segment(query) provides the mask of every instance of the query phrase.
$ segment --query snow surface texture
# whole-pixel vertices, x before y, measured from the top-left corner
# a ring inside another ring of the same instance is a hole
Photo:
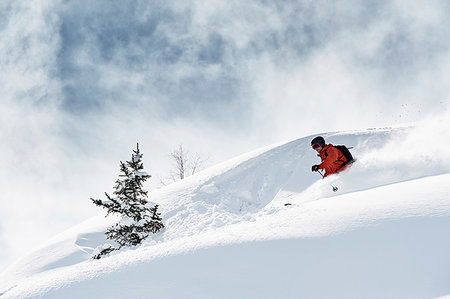
[[[433,298],[450,295],[450,158],[445,149],[423,141],[424,134],[443,133],[417,128],[392,128],[322,134],[329,143],[350,145],[357,161],[349,170],[323,180],[309,169],[319,161],[310,145],[311,136],[261,149],[228,161],[183,180],[150,193],[149,200],[159,204],[166,229],[138,247],[122,251],[97,261],[90,259],[94,248],[105,242],[104,231],[118,219],[99,215],[59,235],[11,266],[0,275],[0,295],[4,298],[147,298],[155,297],[166,298]],[[333,192],[331,185],[338,186],[339,192]],[[285,207],[287,201],[293,205]]]

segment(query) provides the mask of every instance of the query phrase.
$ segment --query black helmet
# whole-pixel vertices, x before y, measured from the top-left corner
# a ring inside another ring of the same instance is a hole
[[[311,141],[311,145],[317,144],[321,145],[325,145],[325,140],[322,136],[318,136],[316,137]]]

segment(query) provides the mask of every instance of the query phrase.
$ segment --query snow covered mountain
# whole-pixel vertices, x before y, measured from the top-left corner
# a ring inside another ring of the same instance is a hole
[[[311,136],[263,148],[223,163],[176,183],[150,193],[148,199],[159,204],[166,229],[138,247],[120,251],[100,260],[91,259],[94,248],[105,242],[104,231],[117,220],[102,214],[60,234],[14,264],[0,275],[0,294],[1,298],[252,298],[433,298],[450,295],[450,157],[441,146],[423,140],[435,133],[424,127],[400,127],[320,134],[330,143],[350,146],[357,161],[349,170],[323,180],[309,169],[319,161],[310,145]],[[333,193],[331,185],[340,189]]]

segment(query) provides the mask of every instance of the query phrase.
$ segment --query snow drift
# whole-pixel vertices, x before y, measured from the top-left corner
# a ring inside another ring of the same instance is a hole
[[[450,154],[438,144],[423,142],[424,137],[441,133],[446,127],[438,126],[433,129],[421,127],[402,127],[322,134],[329,143],[349,145],[357,161],[349,170],[323,180],[309,168],[319,160],[310,147],[311,136],[263,148],[223,163],[186,179],[150,193],[149,200],[159,203],[166,229],[137,248],[122,251],[97,261],[91,259],[93,249],[105,241],[104,230],[117,220],[99,215],[57,236],[8,268],[0,277],[0,294],[5,298],[43,297],[48,298],[149,298],[155,296],[166,298],[405,298],[431,298],[450,294],[450,239],[447,234],[450,224]],[[334,194],[330,184],[338,186],[340,190]]]

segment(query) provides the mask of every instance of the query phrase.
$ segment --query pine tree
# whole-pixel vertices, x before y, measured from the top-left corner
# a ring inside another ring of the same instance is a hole
[[[105,192],[107,200],[90,199],[98,206],[107,209],[107,216],[110,214],[118,214],[123,218],[115,225],[106,231],[107,239],[114,240],[119,246],[106,245],[97,250],[98,252],[94,254],[93,258],[98,259],[107,254],[115,250],[119,250],[124,246],[135,246],[139,244],[151,234],[160,231],[164,226],[158,210],[158,205],[148,208],[148,193],[143,187],[143,183],[152,176],[143,171],[142,155],[137,144],[137,149],[133,151],[131,160],[124,163],[120,162],[120,174],[115,184],[114,197]]]

